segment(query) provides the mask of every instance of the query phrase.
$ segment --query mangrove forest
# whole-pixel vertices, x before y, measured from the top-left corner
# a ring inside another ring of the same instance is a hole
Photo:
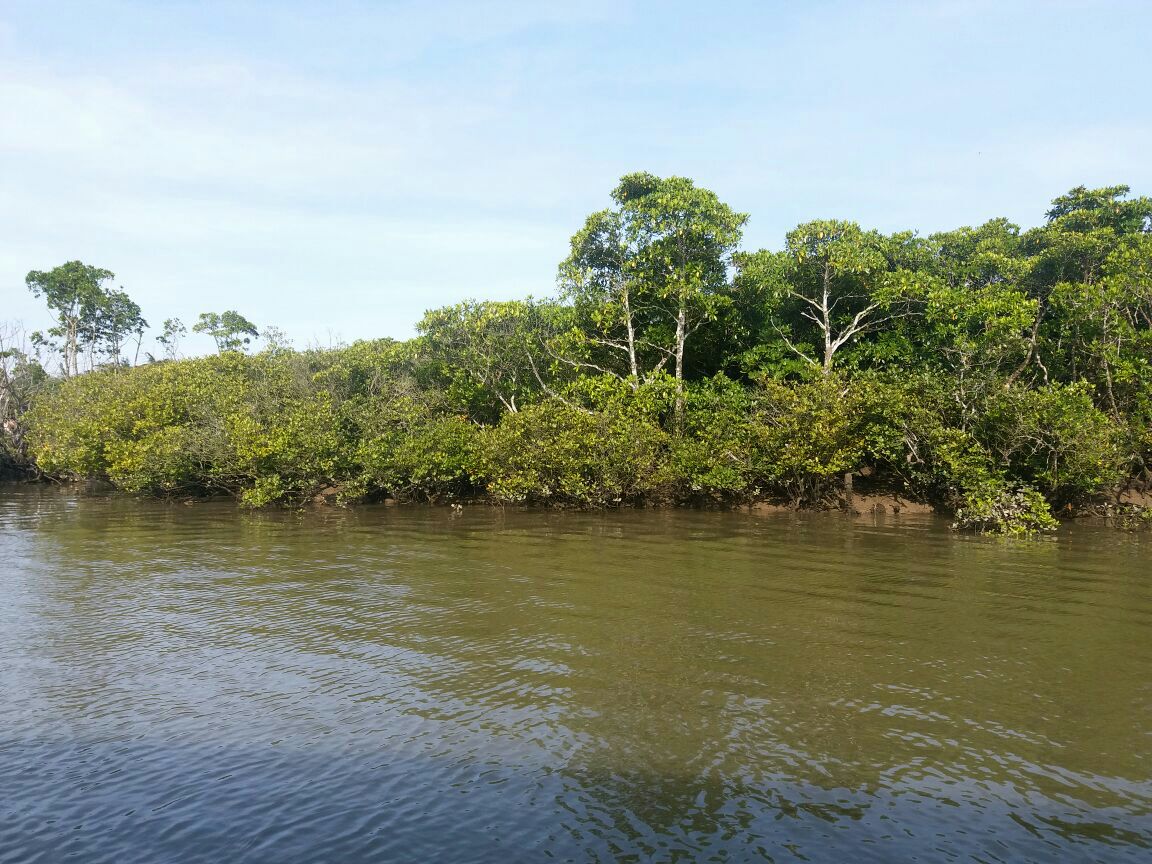
[[[160,357],[140,353],[148,322],[111,272],[77,261],[28,274],[27,285],[53,314],[53,327],[22,339],[14,325],[4,330],[0,379],[3,472],[44,478],[104,480],[127,492],[166,496],[230,495],[250,506],[384,499],[589,508],[680,505],[731,506],[760,502],[799,508],[841,507],[847,484],[930,504],[967,529],[1017,533],[1049,530],[1062,516],[1121,506],[1121,493],[1144,487],[1152,460],[1152,200],[1121,187],[1071,189],[1037,212],[1039,226],[1025,229],[1003,218],[926,236],[911,230],[890,234],[832,218],[798,225],[778,249],[751,251],[740,246],[747,217],[688,179],[639,173],[623,177],[604,210],[591,214],[573,237],[554,292],[504,302],[471,300],[427,312],[412,338],[296,350],[273,328],[260,329],[236,310],[204,313],[192,329],[213,336],[218,354],[182,358],[183,322],[164,321]]]

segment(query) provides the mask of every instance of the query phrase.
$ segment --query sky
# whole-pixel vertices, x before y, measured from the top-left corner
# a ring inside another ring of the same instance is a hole
[[[1026,227],[1041,222],[1050,199],[1076,185],[1129,184],[1135,194],[1152,194],[1152,96],[1146,63],[1152,40],[1152,3],[1146,0],[847,2],[578,2],[468,0],[441,2],[221,2],[0,0],[0,319],[35,329],[51,326],[49,312],[25,289],[25,275],[76,259],[111,270],[157,331],[163,319],[235,308],[259,326],[279,326],[299,347],[383,336],[408,338],[425,310],[470,298],[509,299],[553,294],[558,265],[587,215],[607,206],[618,177],[637,170],[690,177],[750,217],[743,248],[779,248],[788,229],[812,218],[843,218],[886,231],[915,229],[925,234],[1005,216]],[[184,353],[209,352],[212,342],[201,334],[185,341]]]

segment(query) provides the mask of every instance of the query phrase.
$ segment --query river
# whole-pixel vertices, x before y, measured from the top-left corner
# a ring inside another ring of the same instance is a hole
[[[225,502],[155,502],[30,487],[1,487],[0,503],[0,862],[234,862],[797,861],[1148,862],[1152,857],[1152,536],[1076,524],[1052,540],[1026,542],[956,535],[943,520],[680,511],[589,514],[381,507],[250,513]]]

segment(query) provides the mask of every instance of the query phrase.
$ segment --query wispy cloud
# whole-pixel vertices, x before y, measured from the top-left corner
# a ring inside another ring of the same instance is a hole
[[[407,333],[424,308],[471,296],[506,297],[549,291],[569,237],[627,170],[691,175],[751,215],[749,245],[775,245],[791,223],[818,215],[853,218],[882,227],[940,228],[1003,214],[1024,222],[1073,182],[1128,182],[1148,192],[1152,171],[1141,146],[1151,130],[1124,86],[1141,74],[1138,46],[1152,38],[1152,10],[1108,4],[1125,26],[1071,3],[1043,16],[1021,4],[747,3],[717,9],[688,3],[450,2],[229,3],[13,2],[0,13],[0,118],[0,316],[43,321],[44,313],[23,289],[23,273],[77,257],[113,269],[153,320],[234,306],[258,322],[277,323],[301,340],[333,328],[350,337]],[[1061,61],[1079,45],[1104,43],[1113,47],[1067,76]]]

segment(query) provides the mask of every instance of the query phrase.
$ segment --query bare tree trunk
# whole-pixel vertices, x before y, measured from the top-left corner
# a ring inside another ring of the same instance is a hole
[[[678,310],[675,343],[675,367],[676,395],[674,413],[674,424],[675,430],[678,434],[683,430],[685,409],[684,398],[683,373],[684,349],[686,338],[686,310],[682,304]]]
[[[630,305],[630,292],[626,285],[622,292],[622,296],[625,313],[627,333],[627,346],[632,382],[632,388],[635,392],[639,385],[638,363],[636,354],[634,321]]]
[[[1038,333],[1043,315],[1043,307],[1038,306],[1036,316],[1034,320],[1029,340],[1028,349],[1025,358],[1019,365],[1009,376],[1005,384],[1005,387],[1011,386],[1028,367],[1036,354],[1038,345]]]
[[[65,356],[65,373],[67,377],[78,375],[78,326],[77,321],[73,320],[69,322],[66,335]]]
[[[832,342],[830,312],[829,306],[830,282],[831,275],[829,265],[825,264],[823,275],[823,284],[821,304],[822,326],[824,341],[823,374],[827,375],[832,367],[833,357],[835,349]]]

